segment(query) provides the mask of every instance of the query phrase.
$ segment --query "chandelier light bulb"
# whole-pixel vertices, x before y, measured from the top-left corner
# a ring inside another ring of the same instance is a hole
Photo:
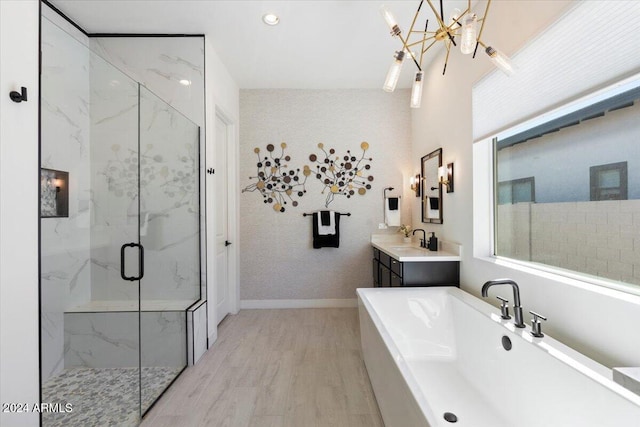
[[[450,21],[451,21],[450,25],[452,30],[456,30],[456,29],[460,28],[461,24],[458,20],[459,20],[461,13],[460,9],[456,8],[452,10],[450,17]],[[456,23],[457,20],[458,22]]]
[[[383,86],[383,90],[387,92],[392,92],[395,90],[402,68],[404,58],[405,54],[404,51],[396,51],[394,57],[394,61],[389,69]]]
[[[399,27],[396,19],[389,9],[385,5],[381,5],[380,9],[379,9],[382,16],[386,22],[389,27],[392,36],[397,36],[402,33]]]
[[[410,106],[412,108],[420,108],[421,104],[422,95],[423,89],[423,71],[416,71],[415,77],[412,88]]]
[[[477,20],[477,16],[474,14],[467,14],[463,19],[462,31],[461,36],[461,42],[460,49],[463,54],[468,54],[472,53],[475,49],[477,38],[477,32],[476,28]]]
[[[505,55],[501,52],[489,46],[484,50],[490,58],[494,65],[502,71],[508,76],[512,76],[515,72],[513,65],[509,57]]]

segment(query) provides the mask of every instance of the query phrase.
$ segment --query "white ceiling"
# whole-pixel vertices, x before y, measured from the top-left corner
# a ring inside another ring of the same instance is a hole
[[[385,1],[345,0],[340,1],[320,0],[275,1],[170,0],[53,0],[52,3],[89,33],[172,33],[205,34],[211,41],[220,58],[241,88],[303,88],[312,89],[381,88],[394,52],[401,47],[400,41],[391,37],[378,9]],[[403,1],[387,0],[386,4],[394,13],[401,27],[407,31],[418,4],[419,0]],[[410,87],[412,76],[416,69],[413,64],[407,63],[399,87]],[[281,23],[273,28],[263,24],[261,18],[267,12],[277,13]],[[444,15],[449,17],[449,11],[455,7],[464,9],[468,1],[444,0]],[[435,29],[435,19],[426,4],[422,9],[429,14],[430,29]],[[437,52],[433,47],[425,57],[424,64],[428,63]]]

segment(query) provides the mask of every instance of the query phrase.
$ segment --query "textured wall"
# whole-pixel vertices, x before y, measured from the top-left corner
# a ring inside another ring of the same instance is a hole
[[[240,185],[242,189],[254,182],[248,178],[257,174],[254,148],[258,147],[264,156],[267,144],[274,144],[278,153],[282,142],[287,142],[286,154],[291,155],[291,167],[313,166],[308,157],[312,153],[320,154],[317,144],[322,142],[326,149],[336,148],[336,155],[344,155],[349,148],[355,156],[361,155],[360,143],[366,140],[370,146],[367,156],[372,158],[370,174],[374,176],[371,190],[361,196],[357,194],[351,199],[338,195],[328,208],[340,212],[350,212],[352,217],[342,217],[340,226],[341,239],[339,248],[312,249],[312,219],[301,214],[324,209],[326,194],[321,194],[324,186],[311,175],[306,184],[307,194],[299,199],[299,207],[288,205],[283,213],[275,212],[271,205],[263,203],[263,197],[257,192],[245,192],[240,197],[240,288],[242,300],[355,298],[355,288],[371,286],[370,235],[383,220],[383,187],[396,187],[394,194],[403,194],[402,207],[403,222],[411,223],[410,200],[409,177],[416,172],[411,170],[409,92],[403,89],[391,95],[379,90],[243,90],[240,97]]]

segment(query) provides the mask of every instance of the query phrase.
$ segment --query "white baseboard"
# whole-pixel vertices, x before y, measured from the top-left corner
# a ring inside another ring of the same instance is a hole
[[[352,298],[350,299],[280,299],[258,300],[240,300],[240,309],[274,309],[297,308],[353,308],[357,307],[357,299]]]

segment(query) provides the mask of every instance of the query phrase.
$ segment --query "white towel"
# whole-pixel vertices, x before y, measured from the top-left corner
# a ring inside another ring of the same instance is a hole
[[[387,226],[401,226],[400,201],[398,201],[398,210],[389,210],[389,198],[385,198],[385,208],[386,222]]]
[[[328,226],[323,226],[321,219],[321,212],[317,212],[316,219],[317,219],[318,235],[336,235],[335,224],[335,211],[329,211],[330,222]]]
[[[426,201],[427,214],[427,218],[433,219],[437,219],[440,218],[440,213],[439,209],[431,209],[431,205],[432,199],[431,197],[427,197],[425,203]]]

